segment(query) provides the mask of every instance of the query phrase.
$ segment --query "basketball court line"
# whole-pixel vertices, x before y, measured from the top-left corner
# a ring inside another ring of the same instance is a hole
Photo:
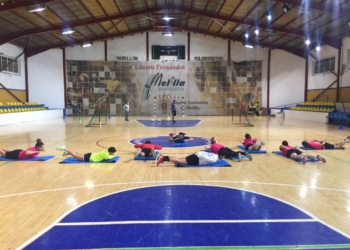
[[[178,184],[179,185],[190,183],[227,183],[242,184],[265,185],[278,186],[287,187],[302,188],[306,188],[322,190],[339,192],[350,193],[350,190],[337,189],[333,188],[314,187],[312,186],[287,184],[275,183],[256,182],[242,181],[223,181],[215,180],[217,181],[205,180],[170,180],[168,181],[156,181],[134,182],[126,182],[102,184],[94,184],[93,187],[101,187],[119,185],[132,185],[136,184],[159,183],[166,183],[170,185],[174,185]],[[91,189],[91,186],[83,185],[85,186],[77,186],[61,188],[34,191],[18,193],[14,194],[4,195],[0,196],[0,199],[5,198],[25,195],[57,191],[61,191],[75,189],[81,189],[86,188]],[[245,190],[251,192],[253,191]],[[167,184],[162,184],[165,185]],[[156,185],[159,186],[161,185]]]
[[[119,221],[97,222],[79,222],[57,223],[56,226],[74,226],[97,225],[114,225],[135,224],[174,224],[191,223],[195,224],[226,223],[234,224],[237,223],[286,223],[297,222],[295,223],[304,222],[318,222],[317,220],[313,219],[271,219],[265,220],[267,219],[263,220],[166,220],[160,221],[156,220],[152,221],[151,220],[145,221]]]
[[[71,209],[59,217],[56,221],[28,240],[20,246],[15,249],[17,250],[22,249],[30,244],[47,232],[59,224],[61,220],[74,211],[87,204],[95,201],[102,198],[115,194],[128,191],[144,188],[164,186],[185,185],[176,183],[178,184],[151,185],[149,186],[138,187],[119,191],[107,194],[93,199],[83,203]],[[297,206],[281,199],[268,195],[263,194],[258,192],[248,190],[240,188],[236,188],[224,186],[216,185],[187,184],[187,185],[213,187],[219,187],[231,189],[244,191],[256,194],[273,199],[288,205],[299,210],[307,215],[312,218],[313,218],[314,222],[318,222],[324,225],[338,233],[350,239],[350,235],[347,234],[341,231],[325,222],[314,216],[312,214]],[[350,191],[345,191],[350,193]],[[154,249],[159,249],[158,247]]]

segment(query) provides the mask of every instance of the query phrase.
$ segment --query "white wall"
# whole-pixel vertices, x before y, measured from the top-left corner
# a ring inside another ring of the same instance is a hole
[[[1,72],[0,75],[0,83],[2,83],[6,88],[16,90],[25,90],[25,73],[24,54],[18,58],[20,66],[19,65],[20,74],[18,75],[9,73]],[[21,48],[11,44],[5,44],[0,46],[0,53],[3,53],[4,56],[15,58],[20,54],[23,52],[23,48]]]
[[[305,72],[305,59],[281,50],[272,50],[271,53],[270,80],[270,107],[275,107],[277,106],[290,104],[304,101]]]
[[[195,34],[191,33],[190,38],[190,60],[194,62],[194,57],[201,57],[205,56],[214,57],[223,57],[224,61],[228,60],[228,40],[224,40],[220,38],[214,38],[209,36],[205,36],[200,34]],[[188,52],[187,40],[186,42],[186,59],[187,57],[187,50]],[[187,33],[186,35],[186,40],[187,38]]]
[[[84,48],[79,45],[75,45],[74,47],[67,47],[65,48],[66,52],[66,60],[82,60],[99,61],[103,61],[105,60],[104,51],[104,42],[94,42],[92,46]]]
[[[29,101],[39,102],[40,104],[44,104],[51,109],[56,108],[64,108],[64,89],[63,66],[63,54],[62,49],[52,49],[28,58],[28,83],[29,87],[28,91]]]
[[[133,36],[127,36],[127,37],[110,40],[107,41],[107,47],[108,61],[114,61],[116,60],[116,56],[136,56],[138,57],[138,61],[146,61],[146,33],[142,33],[144,34],[137,34]],[[149,57],[151,57],[151,49],[150,52]]]
[[[350,39],[347,37],[343,39],[342,44],[343,44],[342,51],[342,64],[344,64],[346,65],[346,69],[342,77],[341,76],[341,81],[340,86],[343,87],[350,87],[350,58],[348,58],[348,50],[350,50]]]
[[[324,89],[326,88],[333,82],[337,79],[335,75],[331,73],[313,75],[313,71],[315,60],[315,59],[310,56],[309,57],[309,67],[308,90],[319,89]],[[338,50],[332,47],[328,46],[322,46],[321,51],[317,52],[318,51],[311,51],[310,54],[311,54],[318,59],[322,59],[331,57],[335,56],[335,73],[337,73],[338,69]],[[336,88],[336,84],[335,84],[330,88]]]

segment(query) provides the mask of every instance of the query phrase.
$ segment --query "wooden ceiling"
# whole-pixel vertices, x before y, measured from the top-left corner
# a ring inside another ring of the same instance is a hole
[[[0,44],[11,43],[24,48],[30,56],[44,51],[51,48],[58,48],[76,45],[80,45],[85,42],[101,41],[112,38],[121,37],[144,32],[190,32],[265,47],[282,49],[302,56],[306,48],[305,41],[310,38],[311,43],[308,48],[314,48],[318,45],[328,45],[336,48],[340,47],[341,39],[349,35],[348,19],[350,11],[350,0],[0,0]],[[28,12],[27,7],[42,4],[46,6],[46,10],[39,12]],[[74,28],[75,32],[70,35],[62,35],[61,31],[67,28]],[[166,16],[174,19],[168,21],[164,20]],[[286,7],[290,10],[285,12],[282,7]],[[271,13],[271,21],[267,18]],[[259,29],[258,35],[254,32]]]

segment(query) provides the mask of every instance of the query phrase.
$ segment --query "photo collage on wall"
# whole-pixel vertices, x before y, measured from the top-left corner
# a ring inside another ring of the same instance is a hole
[[[224,115],[231,114],[231,108],[237,108],[242,105],[246,106],[248,102],[261,102],[262,61],[254,61],[232,62],[225,61],[207,62],[186,62],[182,61],[172,62],[146,62],[98,61],[66,61],[67,72],[66,104],[67,115],[92,115],[98,111],[102,115],[124,115],[122,107],[127,100],[130,105],[130,115],[148,116],[155,115],[165,115],[170,114],[170,100],[175,99],[179,109],[179,114],[192,115]]]

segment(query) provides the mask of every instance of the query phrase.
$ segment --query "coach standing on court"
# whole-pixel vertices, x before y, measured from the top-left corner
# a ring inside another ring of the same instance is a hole
[[[175,101],[174,99],[171,106],[172,118],[173,123],[177,123],[176,122],[174,119],[176,115],[176,110],[177,110]]]
[[[129,108],[129,103],[130,102],[126,101],[123,107],[123,108],[125,112],[125,121],[129,121],[128,116],[129,116],[129,112],[130,106]]]

